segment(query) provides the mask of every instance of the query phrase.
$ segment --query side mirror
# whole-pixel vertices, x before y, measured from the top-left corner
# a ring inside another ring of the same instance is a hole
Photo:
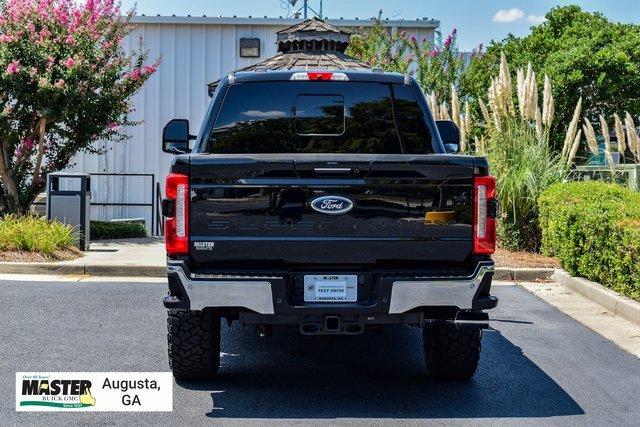
[[[460,132],[458,127],[453,121],[447,120],[437,120],[436,123],[440,136],[447,153],[452,154],[458,153],[460,149]]]
[[[182,154],[189,153],[191,150],[189,146],[190,141],[196,139],[196,136],[191,135],[189,132],[189,121],[185,119],[173,119],[164,127],[163,131],[162,148],[164,152],[172,154]]]

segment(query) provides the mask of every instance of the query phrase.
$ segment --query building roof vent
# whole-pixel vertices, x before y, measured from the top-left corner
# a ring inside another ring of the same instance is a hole
[[[328,23],[318,18],[314,18],[310,19],[282,30],[277,33],[278,52],[284,53],[309,51],[318,52],[337,52],[344,53],[349,43],[351,32]]]

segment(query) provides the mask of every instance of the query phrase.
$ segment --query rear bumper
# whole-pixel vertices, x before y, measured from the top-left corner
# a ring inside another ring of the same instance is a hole
[[[404,313],[420,307],[434,307],[450,306],[462,309],[471,309],[483,281],[488,274],[494,274],[494,263],[479,264],[471,276],[463,278],[419,278],[395,281],[392,285],[389,314]]]
[[[414,272],[405,276],[394,272],[378,272],[363,274],[363,284],[370,281],[363,289],[364,296],[355,303],[304,303],[296,294],[293,283],[297,280],[292,273],[232,275],[208,274],[192,274],[182,261],[170,261],[168,265],[169,295],[162,301],[168,310],[188,310],[221,309],[228,311],[245,312],[265,316],[271,315],[284,319],[305,316],[367,316],[371,318],[386,316],[396,317],[428,308],[446,307],[461,311],[475,311],[494,308],[499,300],[489,294],[494,268],[493,261],[481,261],[470,275],[462,277],[448,277],[424,275]]]

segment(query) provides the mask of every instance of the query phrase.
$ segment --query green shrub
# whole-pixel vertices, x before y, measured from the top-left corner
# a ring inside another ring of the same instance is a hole
[[[147,232],[145,227],[143,224],[135,223],[120,223],[96,221],[91,221],[90,232],[90,239],[93,240],[118,239],[131,238],[140,238],[147,237]]]
[[[38,252],[51,257],[55,251],[69,248],[75,245],[77,240],[77,233],[75,233],[74,228],[55,221],[48,221],[37,216],[33,215],[22,216],[12,215],[8,215],[0,219],[0,251],[17,251]]]
[[[599,182],[576,182],[553,185],[539,197],[540,224],[542,229],[542,238],[543,252],[556,257],[567,271],[574,275],[578,275],[596,281],[609,288],[640,301],[640,194],[616,185]]]

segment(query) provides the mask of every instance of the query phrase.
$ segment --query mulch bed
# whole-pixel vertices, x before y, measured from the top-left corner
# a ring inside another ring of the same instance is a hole
[[[523,252],[513,252],[502,249],[497,249],[495,254],[492,257],[495,262],[497,267],[545,268],[559,268],[560,266],[559,262],[554,258],[535,253]]]
[[[73,248],[65,250],[59,250],[49,257],[41,253],[36,252],[14,251],[8,251],[0,252],[0,262],[15,262],[36,263],[40,263],[72,260],[83,256],[83,253],[78,249]]]

